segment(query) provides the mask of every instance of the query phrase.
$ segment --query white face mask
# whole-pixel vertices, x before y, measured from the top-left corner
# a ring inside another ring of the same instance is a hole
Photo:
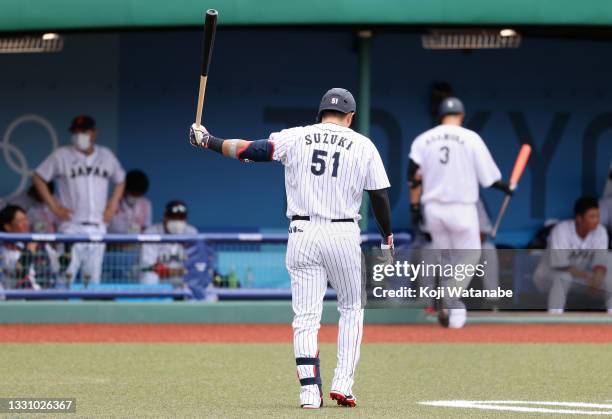
[[[131,207],[132,207],[137,204],[137,202],[142,198],[129,195],[128,194],[125,198],[126,203]]]
[[[183,220],[170,220],[166,222],[166,227],[167,231],[171,234],[183,234],[186,228],[187,223]]]
[[[89,149],[91,145],[91,138],[89,134],[85,133],[76,133],[72,135],[72,142],[75,147],[81,151],[85,151]]]

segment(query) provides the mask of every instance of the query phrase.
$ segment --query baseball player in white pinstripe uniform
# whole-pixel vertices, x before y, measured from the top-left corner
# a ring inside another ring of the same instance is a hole
[[[352,390],[356,366],[359,359],[363,325],[360,232],[357,223],[364,189],[368,191],[376,219],[383,238],[382,248],[392,248],[393,244],[387,188],[391,187],[380,156],[372,141],[350,129],[356,106],[353,96],[345,89],[333,88],[323,96],[319,110],[317,124],[289,129],[271,134],[269,139],[255,141],[225,140],[213,136],[202,126],[191,125],[190,140],[193,145],[206,148],[243,161],[279,161],[284,165],[287,200],[287,216],[290,220],[286,265],[291,278],[293,312],[294,350],[301,387],[300,404],[303,408],[316,409],[323,405],[317,338],[323,306],[323,300],[328,281],[337,292],[340,316],[338,342],[337,365],[331,387],[330,397],[340,405],[354,407],[357,402]]]

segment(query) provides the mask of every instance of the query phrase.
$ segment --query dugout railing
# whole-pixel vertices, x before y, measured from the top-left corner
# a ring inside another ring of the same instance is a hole
[[[141,235],[18,234],[0,233],[0,299],[86,299],[109,300],[194,299],[202,300],[279,299],[290,299],[290,282],[284,261],[288,233],[204,233],[193,235]],[[91,249],[105,247],[100,274],[93,278],[82,269],[75,269],[73,254],[84,254],[85,263],[81,260],[77,265],[89,264],[87,248]],[[379,234],[362,234],[363,247],[376,246],[381,242]],[[410,243],[410,234],[396,234],[396,243],[400,245]],[[330,289],[325,298],[334,299],[336,294]]]

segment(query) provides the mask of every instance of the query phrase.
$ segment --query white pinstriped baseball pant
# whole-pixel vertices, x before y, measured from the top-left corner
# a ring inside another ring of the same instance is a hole
[[[316,357],[318,353],[317,337],[323,308],[323,300],[328,281],[338,294],[338,310],[340,314],[338,340],[337,363],[331,389],[346,394],[352,394],[352,388],[356,366],[360,355],[360,347],[363,331],[363,324],[360,231],[358,225],[353,222],[340,222],[336,223],[312,217],[310,221],[292,221],[291,225],[286,258],[286,263],[291,279],[292,292],[294,347],[295,357]],[[319,390],[315,384],[301,387],[301,404],[319,404]],[[309,365],[297,366],[299,379],[314,377],[314,368]]]

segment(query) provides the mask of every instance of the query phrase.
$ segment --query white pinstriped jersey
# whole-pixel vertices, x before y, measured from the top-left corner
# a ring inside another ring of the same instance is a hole
[[[419,165],[423,180],[423,194],[421,200],[424,204],[430,202],[475,204],[478,200],[479,193],[478,186],[489,187],[496,181],[501,180],[501,174],[482,138],[476,133],[460,126],[450,125],[439,125],[418,136],[411,145],[410,158]]]
[[[285,167],[285,184],[287,199],[287,218],[294,215],[307,216],[316,216],[326,219],[339,219],[350,218],[358,220],[363,190],[374,190],[388,188],[390,184],[380,156],[375,146],[370,139],[350,129],[331,123],[322,123],[314,125],[287,129],[270,135],[270,140],[274,145],[273,159],[281,162]]]

